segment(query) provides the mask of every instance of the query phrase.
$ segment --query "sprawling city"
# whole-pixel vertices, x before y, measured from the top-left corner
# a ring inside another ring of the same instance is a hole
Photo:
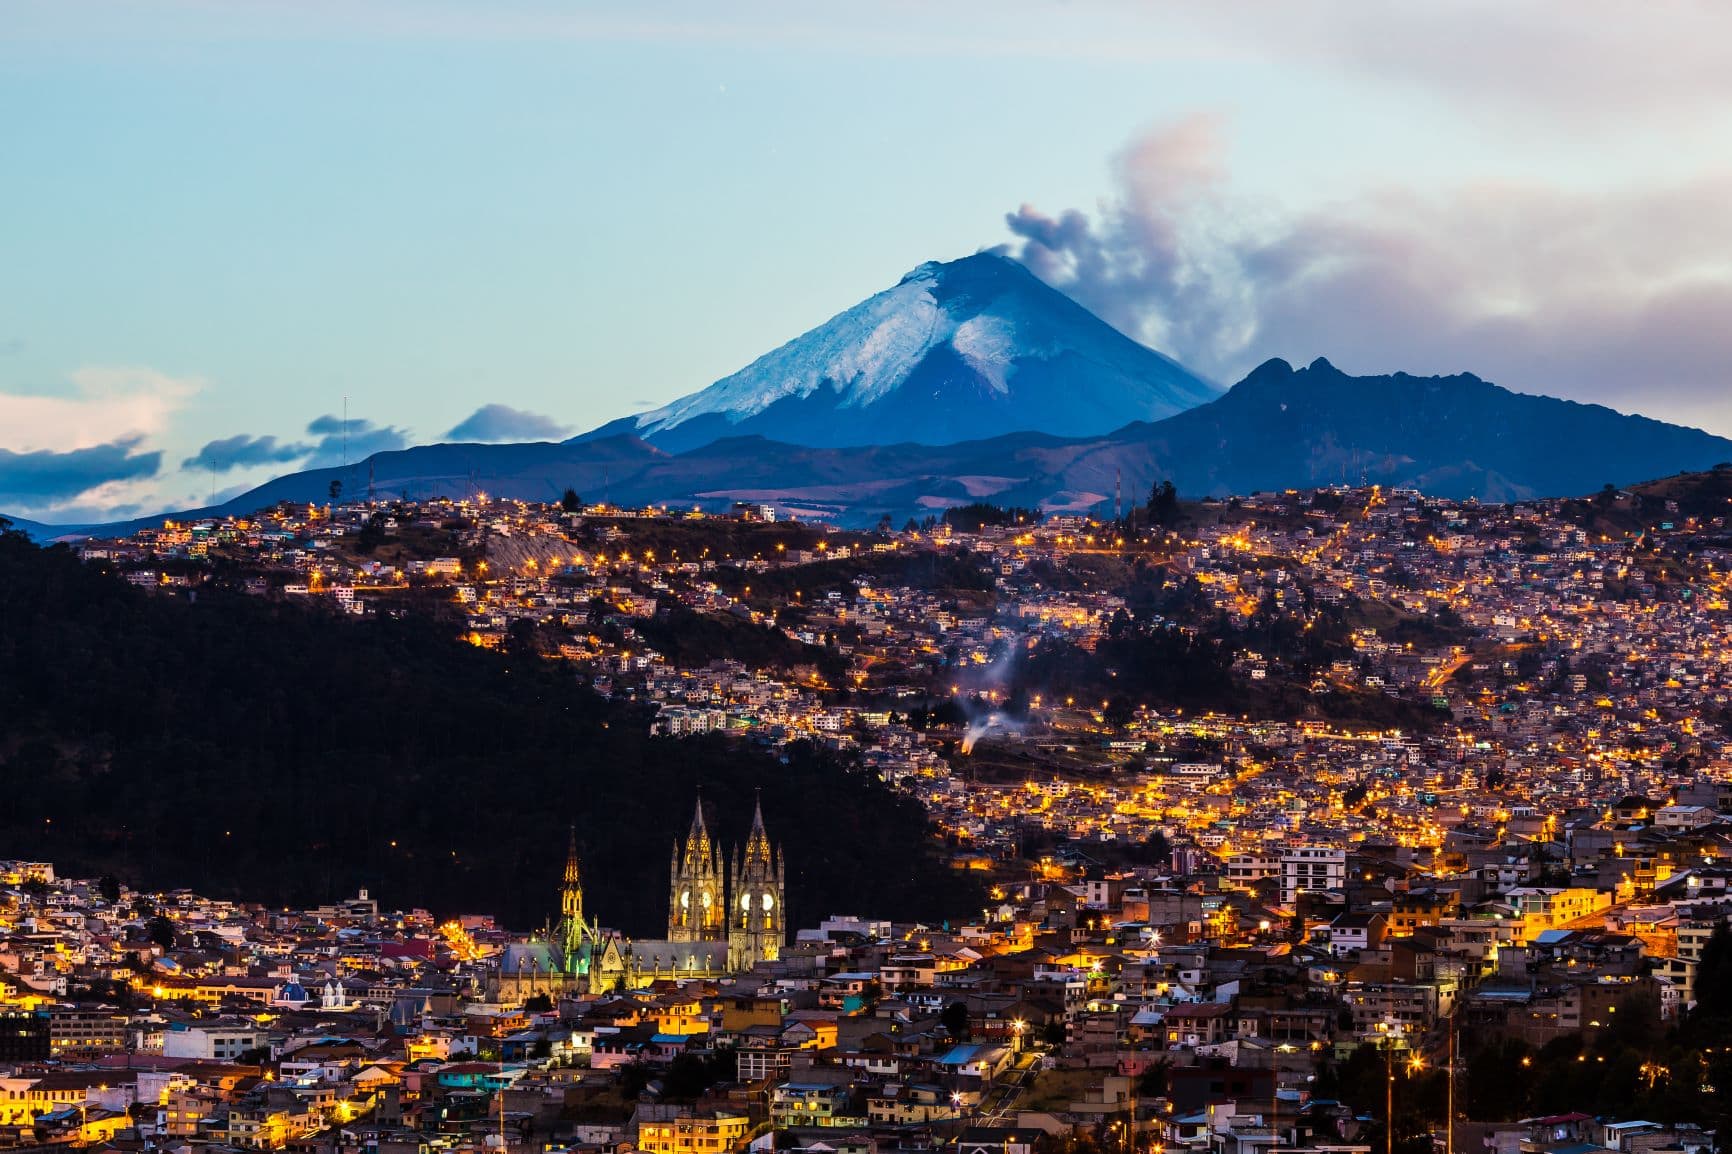
[[[919,919],[889,902],[826,909],[755,797],[750,825],[724,826],[703,794],[655,799],[681,825],[665,865],[653,848],[633,864],[664,887],[629,935],[594,891],[575,831],[554,847],[564,866],[511,880],[543,918],[506,925],[497,909],[383,903],[365,887],[306,908],[69,874],[55,861],[4,862],[0,1142],[318,1149],[635,1149],[704,1154],[775,1137],[778,1149],[1377,1150],[1449,1141],[1471,1148],[1706,1149],[1732,1059],[1707,1031],[1732,987],[1728,725],[1732,470],[1573,499],[1495,505],[1349,486],[1189,502],[1154,492],[1102,519],[967,505],[900,528],[845,531],[749,504],[721,513],[489,498],[284,504],[252,517],[180,521],[76,546],[81,562],[170,602],[256,599],[322,618],[428,618],[458,643],[546,664],[600,696],[632,704],[663,741],[818,747],[918,802],[948,869],[977,882],[975,904]]]

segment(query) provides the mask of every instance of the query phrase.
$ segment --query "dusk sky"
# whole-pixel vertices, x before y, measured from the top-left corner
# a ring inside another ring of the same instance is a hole
[[[351,454],[440,439],[556,439],[697,390],[895,280],[915,265],[999,245],[1133,335],[1225,385],[1265,357],[1328,358],[1349,372],[1473,372],[1514,389],[1595,401],[1732,435],[1732,372],[1732,6],[1721,4],[1293,3],[707,3],[366,0],[11,1],[0,18],[0,511],[63,522],[201,504],[338,453],[345,395]]]

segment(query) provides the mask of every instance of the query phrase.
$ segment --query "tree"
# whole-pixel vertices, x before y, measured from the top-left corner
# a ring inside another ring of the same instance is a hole
[[[1694,982],[1695,1006],[1691,1013],[1691,1024],[1725,1023],[1732,1018],[1732,933],[1723,921],[1712,932],[1702,950]]]
[[[1525,1116],[1529,1104],[1533,1050],[1520,1040],[1508,1039],[1488,1046],[1471,1055],[1465,1064],[1466,1076],[1461,1086],[1467,1116],[1485,1121],[1506,1121]]]
[[[1042,518],[1038,510],[1019,507],[1001,507],[985,502],[974,502],[969,504],[947,508],[942,515],[942,522],[961,532],[979,532],[984,526],[1006,526],[1016,524],[1038,524]]]
[[[526,999],[523,1007],[526,1012],[533,1013],[542,1013],[549,1012],[554,1008],[551,999],[546,993],[536,993]]]
[[[573,488],[568,487],[564,491],[560,501],[560,506],[564,512],[573,513],[580,512],[582,508],[582,500]]]
[[[118,879],[112,874],[105,874],[98,880],[97,888],[104,901],[111,905],[117,904],[121,896],[121,885]]]
[[[329,498],[332,503],[339,502],[343,489],[343,482],[339,479],[333,479],[330,483],[328,488]]]
[[[1145,512],[1151,522],[1163,528],[1171,527],[1177,519],[1178,506],[1176,488],[1170,480],[1164,480],[1152,486]]]
[[[513,657],[526,658],[535,657],[538,653],[536,623],[528,618],[515,618],[508,624],[504,645],[505,652]]]
[[[385,541],[385,518],[375,511],[365,519],[355,539],[355,547],[358,553],[370,554],[379,548]]]
[[[166,950],[173,949],[176,937],[175,927],[172,921],[165,917],[158,915],[151,918],[147,927],[148,940]]]
[[[725,1051],[705,1053],[696,1051],[687,1051],[674,1058],[663,1080],[662,1096],[666,1101],[694,1102],[719,1081],[734,1077],[733,1053]]]
[[[958,1001],[947,1004],[940,1015],[940,1021],[953,1041],[966,1041],[970,1036],[970,1024],[968,1008],[966,1003]]]
[[[1138,1096],[1145,1098],[1155,1098],[1167,1095],[1171,1062],[1164,1058],[1148,1066],[1138,1078]]]

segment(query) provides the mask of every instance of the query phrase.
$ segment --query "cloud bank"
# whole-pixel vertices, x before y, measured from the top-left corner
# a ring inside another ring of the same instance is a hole
[[[57,506],[105,487],[157,477],[161,471],[162,455],[161,451],[140,451],[138,438],[127,439],[63,452],[44,450],[21,453],[0,448],[0,506],[17,508],[25,512]]]
[[[376,452],[399,450],[407,446],[407,431],[391,425],[377,425],[369,420],[357,418],[344,419],[335,415],[327,414],[316,418],[307,426],[307,433],[318,438],[304,467],[316,468],[357,462]]]
[[[145,448],[146,442],[165,432],[178,412],[202,389],[202,382],[141,367],[101,366],[80,368],[69,375],[70,391],[50,395],[0,393],[0,508],[31,515],[69,515],[97,507],[129,508],[162,472],[162,451]]]
[[[482,406],[445,434],[448,440],[468,442],[500,442],[558,440],[568,436],[572,430],[549,417],[495,403]]]
[[[1128,333],[1227,383],[1270,355],[1304,361],[1323,354],[1349,371],[1439,373],[1468,370],[1521,391],[1549,393],[1732,431],[1732,327],[1723,322],[1732,311],[1732,173],[1718,172],[1666,187],[1584,194],[1533,184],[1485,183],[1436,192],[1391,188],[1304,212],[1275,212],[1233,196],[1219,164],[1221,125],[1197,119],[1160,129],[1133,143],[1116,160],[1117,193],[1093,209],[1050,213],[1026,204],[1005,217],[1013,242],[1000,248]]]
[[[65,395],[49,395],[0,393],[0,448],[21,452],[71,450],[109,444],[125,438],[147,437],[165,431],[171,419],[202,387],[201,380],[179,378],[143,367],[83,367],[68,375],[73,389]]]
[[[209,441],[193,456],[183,459],[181,469],[195,469],[218,473],[262,465],[287,463],[306,457],[314,450],[314,445],[297,442],[280,442],[273,435],[255,436],[239,434]]]

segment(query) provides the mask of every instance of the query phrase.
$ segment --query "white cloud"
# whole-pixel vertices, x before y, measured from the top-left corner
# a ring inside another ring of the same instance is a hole
[[[1210,125],[1193,122],[1139,139],[1119,158],[1119,192],[1090,212],[1073,209],[1054,214],[1026,205],[1006,218],[1016,242],[1005,247],[1039,274],[1127,332],[1226,383],[1271,355],[1302,361],[1323,354],[1348,371],[1438,373],[1468,370],[1512,388],[1610,404],[1624,410],[1732,432],[1732,329],[1720,319],[1732,314],[1732,172],[1707,173],[1675,184],[1586,192],[1528,183],[1484,183],[1443,190],[1385,189],[1309,210],[1272,213],[1234,196],[1219,178]]]
[[[0,448],[19,452],[46,451],[65,452],[128,439],[149,438],[165,432],[173,416],[204,387],[198,378],[176,377],[145,367],[88,366],[68,374],[74,391],[69,395],[0,394]]]

